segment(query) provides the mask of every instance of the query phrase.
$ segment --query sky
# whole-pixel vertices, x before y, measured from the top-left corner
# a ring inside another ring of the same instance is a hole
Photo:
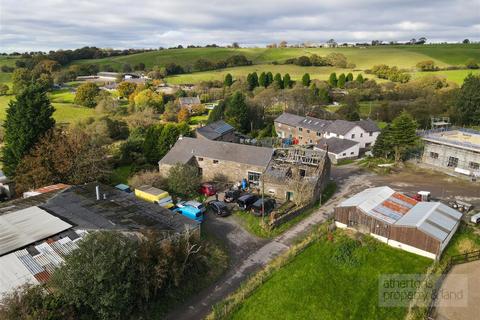
[[[60,49],[71,49],[87,46],[95,46],[105,48],[153,48],[192,44],[197,45],[212,44],[225,45],[237,42],[244,46],[263,46],[268,43],[286,41],[291,44],[305,42],[322,43],[332,38],[339,42],[368,42],[372,40],[395,41],[407,41],[413,38],[426,37],[428,42],[459,42],[466,38],[476,41],[480,40],[480,0],[283,0],[124,0],[0,0],[0,52],[25,51],[44,51]]]

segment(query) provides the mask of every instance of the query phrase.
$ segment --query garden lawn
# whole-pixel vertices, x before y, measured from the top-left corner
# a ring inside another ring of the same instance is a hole
[[[433,261],[398,249],[392,248],[373,240],[362,246],[354,249],[352,256],[358,261],[355,265],[339,262],[333,258],[338,253],[339,243],[333,243],[323,238],[315,242],[278,271],[251,295],[230,318],[237,319],[318,319],[326,320],[332,319],[403,319],[407,312],[407,307],[383,308],[378,306],[379,299],[378,282],[379,276],[383,274],[411,274],[424,272]],[[337,239],[344,236],[337,232],[333,235]]]
[[[447,259],[452,256],[462,254],[468,252],[480,250],[480,226],[475,226],[469,225],[462,223],[448,245],[442,256],[442,259]]]

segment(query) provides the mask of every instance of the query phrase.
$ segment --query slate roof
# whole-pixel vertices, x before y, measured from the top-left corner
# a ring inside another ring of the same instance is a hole
[[[179,102],[181,106],[196,105],[201,104],[201,102],[198,96],[194,97],[181,97],[179,98]]]
[[[306,116],[306,117],[296,115],[288,113],[284,113],[275,119],[275,123],[276,122],[296,127],[300,127],[310,129],[319,132],[329,132],[341,135],[345,135],[356,126],[359,126],[367,132],[376,132],[380,131],[378,127],[375,122],[369,119],[365,120],[356,121],[336,120],[335,121],[320,119],[315,118]]]
[[[170,151],[159,161],[159,164],[168,164],[173,165],[179,163],[185,164],[194,157],[204,157],[219,160],[223,160],[262,167],[266,167],[271,159],[274,151],[272,148],[259,147],[247,145],[211,140],[183,137],[177,141]]]
[[[203,127],[201,127],[196,129],[197,135],[199,134],[200,135],[208,139],[212,140],[216,140],[226,134],[234,131],[233,127],[222,120],[220,120]]]
[[[321,139],[315,147],[323,150],[327,149],[326,145],[328,145],[328,152],[331,153],[335,154],[339,154],[348,149],[360,143],[357,142],[352,140],[346,139],[342,139],[334,137],[328,139],[324,138]]]

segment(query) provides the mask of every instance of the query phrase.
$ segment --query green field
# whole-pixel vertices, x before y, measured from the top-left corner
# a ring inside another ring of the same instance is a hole
[[[236,54],[243,54],[255,64],[261,64],[270,63],[274,61],[281,62],[289,58],[314,54],[324,56],[332,52],[338,52],[343,54],[360,69],[364,69],[380,63],[397,66],[403,68],[413,68],[417,62],[424,60],[434,60],[438,66],[443,67],[450,65],[464,65],[469,58],[480,58],[480,45],[476,44],[469,45],[445,45],[389,46],[341,48],[243,48],[239,49],[223,48],[201,48],[166,50],[160,50],[124,56],[91,60],[80,60],[74,63],[83,64],[93,63],[101,65],[109,65],[114,68],[120,69],[125,62],[132,65],[142,62],[148,67],[165,65],[172,62],[183,65],[192,65],[197,59],[202,58],[214,61],[221,60]]]
[[[419,72],[411,73],[413,78],[414,79],[419,78],[424,76],[428,76],[432,75],[441,77],[458,84],[461,85],[466,77],[471,73],[475,75],[476,75],[480,74],[480,69],[475,69],[477,70],[449,70],[430,72]]]
[[[94,109],[87,108],[78,106],[72,103],[67,102],[67,100],[72,99],[73,102],[73,98],[69,97],[64,93],[55,94],[51,95],[52,103],[56,110],[54,114],[55,120],[59,123],[70,123],[90,117],[98,116],[97,115]],[[11,96],[0,96],[0,121],[4,121],[6,117],[6,111],[8,107],[9,101],[15,96],[9,95]]]
[[[232,316],[231,319],[379,319],[403,319],[408,308],[398,307],[379,308],[378,278],[383,274],[408,274],[423,273],[432,262],[431,260],[375,242],[353,249],[350,255],[343,250],[345,241],[337,241],[333,242],[323,239],[314,243],[297,256],[287,265],[278,271],[249,297]],[[339,233],[334,233],[338,240]],[[354,241],[348,238],[347,243]]]
[[[0,56],[0,66],[5,65],[12,67],[16,66],[15,65],[15,62],[20,59],[19,58],[18,56],[13,57],[7,56]]]
[[[292,80],[300,80],[305,73],[309,73],[312,79],[327,80],[332,71],[338,74],[352,72],[355,78],[358,73],[362,73],[349,69],[345,69],[330,67],[304,67],[293,65],[281,65],[263,64],[261,65],[257,65],[229,68],[218,70],[171,76],[166,78],[167,82],[171,84],[196,83],[203,81],[219,80],[223,81],[226,74],[229,73],[236,79],[240,78],[244,78],[250,73],[255,72],[259,73],[264,72],[281,73],[282,77],[286,73],[290,74]],[[364,75],[364,77],[373,77],[368,75]]]

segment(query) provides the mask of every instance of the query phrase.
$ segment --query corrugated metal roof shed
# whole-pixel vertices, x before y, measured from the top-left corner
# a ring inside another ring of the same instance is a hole
[[[77,235],[73,241],[69,236],[56,240],[48,239],[40,244],[35,246],[36,250],[31,250],[23,249],[0,257],[0,298],[4,294],[9,292],[17,287],[28,283],[33,284],[37,284],[46,282],[57,267],[64,261],[64,257],[79,246],[75,242],[78,242],[88,233],[82,230],[78,230],[63,234],[70,234],[73,232]],[[36,255],[29,252],[38,252]]]
[[[32,243],[46,238],[61,232],[72,227],[71,225],[52,215],[38,207],[30,207],[28,208],[0,215],[0,255],[13,251]]]
[[[405,215],[395,224],[398,226],[408,226],[415,227],[442,242],[446,240],[450,233],[455,230],[455,227],[461,218],[462,214],[459,212],[439,202],[419,202]]]

